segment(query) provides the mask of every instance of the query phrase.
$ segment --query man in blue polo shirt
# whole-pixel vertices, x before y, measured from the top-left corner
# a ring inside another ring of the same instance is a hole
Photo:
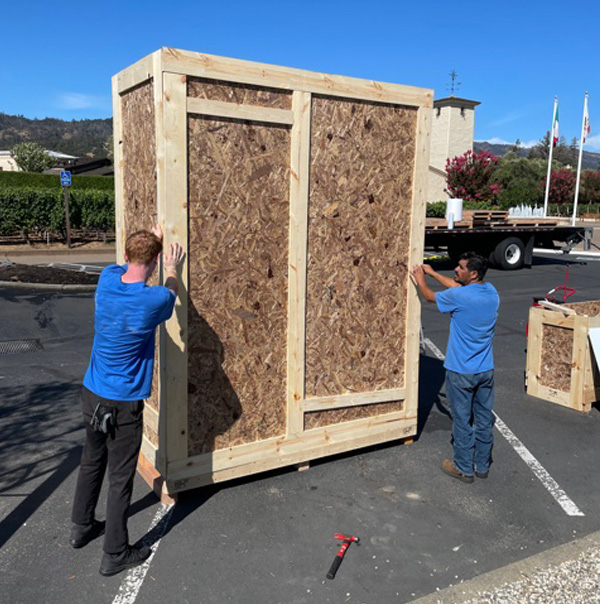
[[[157,226],[151,231],[137,231],[127,238],[125,249],[126,266],[112,265],[105,268],[100,276],[95,297],[95,333],[90,362],[84,378],[82,392],[82,408],[86,431],[86,439],[82,455],[72,514],[71,547],[80,548],[105,532],[100,574],[110,576],[142,563],[152,553],[147,546],[134,547],[129,544],[127,520],[138,456],[142,441],[144,400],[151,395],[156,327],[171,316],[178,291],[177,267],[183,259],[183,249],[174,242],[163,256],[165,286],[148,286],[147,282],[156,268],[162,249],[162,230]],[[105,524],[95,520],[95,511],[107,466],[109,483]]]
[[[490,465],[493,440],[493,423],[494,377],[492,343],[499,305],[499,297],[495,288],[484,280],[487,269],[487,260],[473,252],[462,253],[456,268],[454,280],[439,274],[426,264],[413,268],[412,273],[422,296],[429,302],[435,302],[442,313],[450,313],[450,332],[444,366],[446,370],[446,393],[450,401],[453,422],[452,428],[454,460],[443,460],[442,469],[446,474],[471,484],[474,474],[479,478],[487,478]],[[435,293],[426,285],[425,274],[429,274],[448,289]]]

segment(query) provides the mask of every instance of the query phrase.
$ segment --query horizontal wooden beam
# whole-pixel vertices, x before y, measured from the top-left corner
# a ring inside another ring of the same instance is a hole
[[[154,53],[143,58],[124,70],[113,76],[114,86],[117,92],[122,95],[128,90],[148,80],[153,77],[153,59]]]
[[[237,454],[242,447],[246,450],[245,456],[236,455],[234,464],[225,457],[234,450],[219,451],[188,459],[193,463],[186,468],[182,462],[170,463],[167,481],[168,492],[172,493],[286,466],[365,447],[384,442],[404,439],[416,433],[416,418],[401,417],[397,414],[390,414],[370,419],[376,420],[368,430],[355,430],[358,424],[366,425],[367,420],[359,420],[340,425],[317,429],[306,432],[303,437],[289,441],[286,447],[280,438],[234,448]],[[351,431],[348,424],[356,424]],[[271,442],[271,448],[266,447]],[[280,447],[275,446],[279,441]]]
[[[187,97],[187,111],[188,113],[219,117],[270,123],[285,125],[292,125],[294,120],[292,111],[283,109],[259,107],[260,106],[243,105],[227,102],[202,99],[201,98]]]
[[[303,408],[305,412],[326,410],[351,407],[404,400],[406,396],[406,388],[398,388],[394,389],[377,391],[362,393],[351,393],[327,397],[311,398],[305,400],[303,404]]]
[[[374,101],[408,106],[433,107],[433,90],[422,88],[335,75],[326,74],[205,54],[186,51],[170,48],[162,48],[164,70],[180,74],[292,91],[301,91],[339,97]]]
[[[390,438],[403,438],[416,432],[416,417],[407,417],[404,411],[315,428],[292,438],[278,437],[203,454],[186,459],[168,463],[167,479],[171,480],[188,479],[199,474],[204,474],[263,461],[270,468],[283,466],[300,461],[326,456],[342,450],[349,450],[353,448],[354,440],[361,441],[365,434],[379,434],[383,432]],[[334,445],[344,442],[344,448],[338,450]]]

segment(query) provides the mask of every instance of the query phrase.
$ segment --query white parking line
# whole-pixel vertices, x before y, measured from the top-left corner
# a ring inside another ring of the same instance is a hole
[[[161,505],[161,506],[155,515],[149,529],[149,533],[163,520],[163,526],[157,539],[151,546],[152,553],[146,561],[141,565],[130,570],[127,574],[120,586],[119,591],[113,600],[113,604],[133,604],[143,583],[151,562],[157,550],[161,540],[168,526],[174,505]]]
[[[569,516],[584,516],[584,514],[560,487],[557,483],[525,446],[506,425],[494,411],[495,420],[495,426],[517,453],[524,461],[552,496]],[[424,344],[428,347],[435,357],[442,361],[445,360],[445,356],[429,338],[423,338]]]

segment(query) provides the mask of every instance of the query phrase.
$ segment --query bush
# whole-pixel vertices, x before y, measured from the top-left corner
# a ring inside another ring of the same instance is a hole
[[[25,172],[20,172],[0,171],[0,189],[6,187],[31,187],[57,189],[62,190],[59,175],[44,174]],[[96,176],[74,175],[72,179],[73,184],[70,190],[77,190],[92,189],[114,192],[114,177],[110,176]]]
[[[600,203],[600,170],[592,171],[594,170],[587,170],[582,173],[581,180],[579,200],[580,202],[595,203]]]
[[[64,195],[61,187],[55,189],[34,187],[13,187],[5,186],[0,188],[0,235],[15,235],[27,232],[31,233],[48,231],[58,233],[65,233]],[[110,191],[84,190],[70,191],[70,224],[73,229],[91,229],[110,230],[114,229],[114,196]]]
[[[487,152],[475,153],[469,149],[465,154],[446,161],[447,185],[447,191],[451,197],[461,198],[466,201],[497,203],[498,195],[502,186],[497,180],[495,173],[497,169],[498,158]]]

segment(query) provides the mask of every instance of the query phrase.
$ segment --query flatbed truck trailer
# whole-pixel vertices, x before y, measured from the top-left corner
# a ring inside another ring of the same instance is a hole
[[[425,249],[430,250],[439,250],[446,247],[448,254],[453,261],[457,261],[461,253],[468,251],[475,251],[488,258],[492,265],[503,270],[516,270],[532,264],[534,248],[543,248],[551,250],[561,250],[567,254],[583,241],[584,250],[589,250],[592,244],[593,227],[546,225],[539,224],[535,225],[501,225],[452,228],[425,227]]]

